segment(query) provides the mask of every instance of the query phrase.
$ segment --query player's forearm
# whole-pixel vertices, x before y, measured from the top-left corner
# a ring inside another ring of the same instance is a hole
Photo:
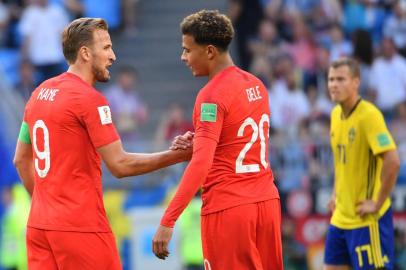
[[[385,201],[390,195],[396,183],[398,173],[400,166],[400,161],[396,150],[392,150],[383,154],[383,163],[381,175],[381,186],[376,203],[377,205],[377,211],[381,208]]]
[[[32,160],[27,160],[23,161],[19,160],[14,160],[14,164],[17,170],[19,176],[25,188],[31,196],[32,196],[34,188],[34,169]]]
[[[187,206],[201,186],[208,173],[211,168],[217,143],[211,139],[203,138],[197,138],[194,145],[194,151],[192,159],[185,171],[178,189],[175,195],[161,220],[161,226],[173,227],[176,221],[183,211]]]
[[[123,157],[117,163],[116,171],[112,173],[119,178],[129,176],[133,176],[143,174],[150,172],[172,165],[186,160],[185,155],[186,155],[184,150],[170,150],[162,152],[148,154],[138,153],[124,153]]]
[[[28,141],[24,142],[20,139],[21,138],[26,139],[20,132],[20,136],[21,136],[17,141],[16,149],[13,161],[14,165],[16,168],[22,182],[28,192],[32,196],[34,188],[34,171],[32,147]]]

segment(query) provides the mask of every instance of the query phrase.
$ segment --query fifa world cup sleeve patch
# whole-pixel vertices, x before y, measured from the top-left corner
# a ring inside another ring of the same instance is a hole
[[[31,144],[31,142],[29,130],[28,124],[26,122],[22,122],[19,134],[19,140],[26,144]]]
[[[216,122],[217,118],[217,104],[209,103],[202,103],[201,106],[201,112],[200,119],[201,121],[210,122]]]
[[[101,106],[97,108],[99,113],[100,119],[102,125],[110,124],[112,123],[112,119],[111,112],[109,106]]]
[[[380,147],[384,147],[390,144],[390,141],[388,135],[384,133],[382,133],[377,136],[377,139]]]

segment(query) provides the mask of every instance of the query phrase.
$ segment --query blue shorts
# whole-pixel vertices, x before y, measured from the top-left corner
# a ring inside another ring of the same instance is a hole
[[[354,270],[364,270],[384,268],[390,270],[394,268],[394,238],[393,215],[390,207],[383,216],[376,222],[368,226],[355,229],[340,229],[330,224],[327,234],[325,248],[324,263],[328,265],[351,265]]]

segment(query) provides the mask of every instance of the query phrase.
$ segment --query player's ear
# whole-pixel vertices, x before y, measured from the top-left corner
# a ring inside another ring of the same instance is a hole
[[[89,61],[91,56],[90,49],[88,47],[84,46],[80,47],[78,55],[78,56],[82,58],[85,62],[88,62]]]
[[[215,57],[218,52],[217,48],[216,47],[212,45],[208,45],[206,48],[207,55],[209,60],[211,60]]]
[[[359,77],[354,77],[354,82],[355,84],[357,89],[359,89],[361,82]]]

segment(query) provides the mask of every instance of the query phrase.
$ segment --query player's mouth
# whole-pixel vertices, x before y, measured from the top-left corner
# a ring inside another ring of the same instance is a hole
[[[336,96],[339,94],[337,91],[330,91],[330,94]]]

